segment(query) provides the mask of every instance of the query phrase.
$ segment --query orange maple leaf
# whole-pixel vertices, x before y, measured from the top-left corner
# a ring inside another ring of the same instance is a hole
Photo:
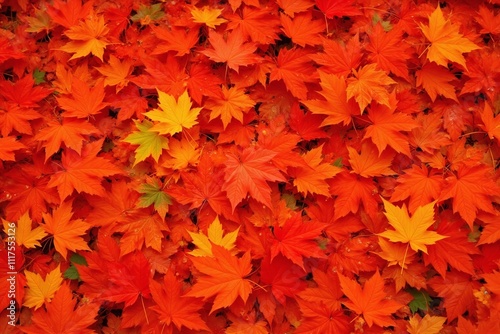
[[[161,283],[151,280],[149,284],[152,296],[157,305],[151,307],[151,309],[158,313],[162,322],[169,326],[173,323],[179,331],[183,327],[195,330],[210,330],[200,316],[199,311],[203,306],[201,300],[191,297],[183,296],[182,285],[176,278],[172,271],[168,271]]]
[[[281,19],[282,29],[285,34],[292,39],[293,42],[303,47],[307,45],[313,46],[316,45],[321,44],[322,41],[320,37],[322,32],[325,30],[325,24],[323,20],[313,20],[312,12],[308,11],[309,12],[302,13],[295,15],[293,19],[282,13],[280,17]]]
[[[90,116],[99,114],[103,108],[105,108],[108,104],[103,101],[105,96],[104,85],[104,79],[99,79],[91,89],[87,84],[87,83],[77,77],[73,77],[71,87],[71,95],[67,96],[58,97],[57,100],[61,108],[64,109],[64,117],[86,118]]]
[[[105,195],[105,191],[101,184],[102,178],[106,176],[110,176],[116,174],[121,174],[124,172],[105,158],[97,156],[102,146],[103,140],[100,140],[86,145],[82,150],[81,156],[73,150],[69,150],[62,153],[61,163],[64,169],[53,174],[50,179],[47,185],[49,187],[57,187],[62,203],[74,191],[103,196]]]
[[[445,186],[438,200],[445,200],[453,197],[453,212],[458,212],[462,218],[466,221],[472,230],[478,209],[490,213],[494,213],[495,211],[492,205],[492,196],[500,196],[500,188],[491,177],[493,172],[492,168],[484,165],[472,166],[461,165],[458,170],[457,175],[453,175],[447,178]]]
[[[214,49],[207,49],[201,52],[216,62],[225,62],[228,68],[232,69],[238,72],[240,66],[246,66],[260,62],[262,59],[253,53],[258,46],[254,43],[250,42],[246,43],[243,35],[240,29],[236,29],[227,35],[226,41],[223,36],[213,30],[210,30],[209,35],[209,41],[213,48]]]
[[[240,122],[243,122],[243,114],[250,110],[256,103],[249,95],[245,94],[245,90],[238,87],[233,87],[227,88],[223,86],[219,96],[215,96],[208,100],[205,105],[206,108],[211,110],[210,116],[210,120],[212,120],[219,116],[222,120],[224,129],[226,129],[231,120],[234,118]]]
[[[317,93],[323,96],[325,100],[307,100],[302,103],[306,105],[313,114],[327,115],[320,126],[324,126],[343,123],[342,124],[346,125],[350,124],[352,120],[352,116],[360,113],[357,103],[353,100],[347,98],[346,87],[347,87],[345,79],[334,74],[326,74],[325,72],[319,71],[321,89],[323,90]]]
[[[416,79],[417,86],[423,87],[433,102],[435,100],[438,94],[444,97],[452,99],[458,102],[458,100],[455,92],[455,88],[450,82],[457,78],[447,69],[443,67],[437,65],[433,63],[429,63],[424,65],[420,70],[416,71]]]
[[[109,63],[101,67],[96,68],[101,74],[105,76],[104,82],[104,86],[115,86],[116,93],[123,89],[127,85],[129,81],[129,77],[133,70],[133,62],[128,58],[122,61],[113,55],[110,55],[108,62]]]
[[[239,296],[246,303],[252,289],[250,280],[243,278],[250,274],[252,268],[250,253],[246,253],[240,258],[233,255],[226,248],[212,243],[212,252],[215,257],[191,257],[191,260],[196,268],[204,275],[198,277],[197,281],[193,287],[185,296],[200,297],[206,299],[215,296],[213,304],[210,313],[223,307],[227,307],[234,303]]]
[[[348,78],[347,81],[348,85],[346,90],[348,99],[354,97],[360,108],[362,114],[367,105],[374,101],[378,102],[380,104],[390,107],[388,86],[397,83],[387,75],[384,71],[377,69],[377,64],[370,64],[365,66],[364,66],[358,70],[352,69],[354,77]]]
[[[98,134],[100,131],[87,121],[85,120],[68,117],[64,117],[61,123],[57,121],[51,121],[47,122],[47,126],[39,131],[35,137],[36,141],[44,142],[45,152],[45,162],[63,146],[74,150],[80,155],[84,140],[88,140],[87,135]]]
[[[323,162],[322,153],[323,145],[311,150],[302,156],[308,167],[298,167],[290,168],[294,178],[293,182],[299,192],[305,193],[306,197],[308,193],[329,196],[329,186],[326,180],[332,178],[337,174],[343,170],[329,163]]]
[[[395,154],[395,152],[391,150],[384,150],[379,156],[376,146],[368,141],[363,141],[361,148],[361,153],[359,153],[353,148],[349,146],[347,148],[349,155],[349,161],[353,170],[353,172],[367,178],[371,177],[396,174],[390,167]]]
[[[285,181],[285,179],[272,163],[271,160],[278,153],[265,149],[256,149],[252,146],[245,148],[240,154],[231,153],[227,154],[227,159],[225,165],[225,182],[222,189],[226,191],[232,207],[233,211],[240,202],[249,194],[256,200],[271,208],[271,190],[266,181]]]
[[[366,281],[363,289],[357,282],[339,274],[340,283],[342,290],[349,300],[342,303],[347,307],[358,314],[363,316],[369,327],[375,324],[379,326],[392,326],[396,324],[390,315],[400,309],[403,305],[394,300],[387,299],[384,290],[384,282],[377,270],[372,277]]]
[[[12,136],[7,136],[9,137],[4,137],[0,138],[0,160],[11,161],[16,161],[14,152],[21,149],[26,149],[27,147],[22,143],[16,140],[16,137]]]
[[[88,327],[95,322],[98,312],[100,306],[96,303],[82,303],[77,306],[77,300],[67,284],[63,284],[55,293],[54,297],[51,302],[46,304],[46,309],[36,310],[32,315],[30,325],[22,327],[22,332],[32,334],[44,333],[47,334],[73,333],[89,333],[94,332]]]
[[[79,250],[90,250],[87,244],[82,237],[91,226],[86,222],[81,219],[71,220],[73,215],[72,208],[72,201],[64,202],[50,214],[46,213],[42,214],[45,224],[40,224],[46,232],[53,236],[54,246],[57,251],[66,259],[68,250],[74,251]]]
[[[394,112],[385,106],[381,105],[372,105],[368,117],[374,123],[367,127],[364,138],[371,138],[372,142],[377,146],[379,155],[389,146],[393,148],[396,152],[402,153],[408,156],[411,156],[407,136],[401,133],[400,131],[409,131],[419,126],[409,115],[398,112]]]
[[[468,52],[481,48],[468,39],[463,37],[463,35],[459,33],[459,26],[454,25],[450,21],[445,19],[439,4],[429,17],[429,25],[420,24],[420,28],[425,36],[431,43],[428,48],[427,57],[430,60],[441,66],[447,66],[448,61],[452,61],[460,64],[466,68],[465,59],[462,53]]]
[[[69,30],[65,32],[66,36],[73,40],[62,47],[58,49],[70,53],[74,53],[70,59],[74,59],[86,56],[92,54],[98,57],[103,62],[103,58],[104,50],[109,43],[105,36],[107,35],[109,31],[104,22],[104,16],[90,14],[84,21],[80,21],[78,25],[72,26]]]

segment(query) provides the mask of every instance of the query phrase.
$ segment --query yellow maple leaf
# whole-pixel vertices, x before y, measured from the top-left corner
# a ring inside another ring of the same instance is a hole
[[[244,90],[236,87],[226,88],[227,87],[222,87],[221,97],[214,97],[207,101],[205,107],[211,110],[210,121],[220,116],[224,126],[224,130],[230,122],[232,118],[236,118],[239,122],[243,122],[243,113],[248,111],[257,103],[247,95]]]
[[[169,143],[168,139],[157,132],[151,130],[153,123],[145,119],[142,123],[136,120],[133,121],[139,131],[135,131],[128,135],[123,141],[135,145],[139,145],[135,151],[135,157],[134,166],[138,163],[144,160],[150,156],[157,162],[163,150],[169,148]]]
[[[434,209],[435,201],[423,206],[418,207],[410,218],[407,208],[404,204],[401,208],[396,206],[382,198],[384,205],[385,211],[384,213],[388,220],[390,225],[396,230],[387,230],[377,235],[387,238],[392,242],[398,242],[407,243],[416,253],[420,250],[427,254],[427,249],[426,245],[431,245],[438,241],[447,237],[439,234],[436,232],[427,230],[434,222]]]
[[[104,17],[100,15],[100,16],[91,15],[77,25],[72,27],[64,34],[72,40],[57,50],[64,51],[70,53],[74,53],[70,60],[86,56],[92,54],[98,57],[103,62],[103,55],[105,47],[109,44],[105,36],[109,31],[104,22]]]
[[[198,23],[204,24],[210,28],[214,28],[219,25],[228,21],[218,16],[222,14],[222,9],[217,9],[209,8],[208,6],[204,6],[204,7],[200,9],[195,7],[191,10],[191,14],[193,18],[193,22]]]
[[[448,61],[459,63],[466,68],[465,59],[462,54],[463,53],[481,48],[459,33],[459,26],[454,25],[450,21],[445,19],[439,5],[437,7],[429,17],[429,25],[420,24],[420,28],[425,36],[431,44],[428,48],[427,58],[439,65],[447,66]]]
[[[181,94],[177,101],[173,96],[158,90],[159,100],[159,108],[145,113],[146,116],[153,120],[158,122],[149,130],[158,132],[161,134],[168,134],[173,135],[181,131],[185,128],[188,129],[197,124],[197,118],[202,108],[192,108],[192,103],[187,91]]]
[[[370,64],[361,68],[357,71],[353,69],[354,77],[348,78],[347,81],[348,84],[346,89],[347,95],[347,99],[354,97],[359,106],[362,114],[367,105],[374,101],[378,102],[380,104],[390,107],[389,93],[387,86],[397,83],[387,75],[385,71],[379,70],[377,68],[377,64]]]
[[[46,236],[47,234],[41,226],[39,226],[32,230],[32,221],[29,216],[27,211],[23,216],[20,217],[17,223],[15,230],[15,240],[17,245],[26,247],[27,248],[35,248],[36,246],[40,246],[40,240]],[[4,228],[3,230],[7,232],[9,222],[2,219]]]
[[[408,322],[407,329],[409,334],[436,334],[440,333],[443,328],[443,324],[447,319],[446,317],[432,316],[428,314],[421,318],[418,314],[410,318]]]
[[[199,257],[206,256],[213,257],[212,248],[212,244],[218,245],[223,247],[233,253],[237,253],[237,249],[235,249],[235,243],[239,230],[239,226],[235,231],[228,233],[224,236],[224,230],[222,224],[221,225],[218,215],[210,225],[208,229],[208,236],[201,232],[197,233],[188,232],[192,238],[194,243],[198,248],[189,253],[192,255]]]
[[[35,310],[42,306],[44,302],[49,301],[53,298],[55,293],[60,287],[63,281],[63,278],[60,270],[60,266],[59,266],[46,275],[45,280],[37,273],[31,272],[27,270],[24,271],[27,282],[27,286],[23,305],[27,307],[35,307]]]

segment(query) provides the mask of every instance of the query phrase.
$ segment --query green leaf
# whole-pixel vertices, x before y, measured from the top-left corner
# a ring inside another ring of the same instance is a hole
[[[131,20],[134,22],[141,21],[139,22],[143,25],[148,25],[150,21],[155,21],[163,17],[165,13],[163,12],[161,8],[162,4],[158,3],[159,4],[154,4],[150,6],[140,5],[140,7],[136,14],[131,17]]]
[[[70,257],[71,266],[64,272],[63,276],[68,279],[76,280],[80,280],[80,277],[77,269],[74,265],[74,264],[78,264],[87,266],[87,263],[84,257],[76,253]]]
[[[152,183],[153,184],[147,183],[141,185],[138,191],[142,194],[139,200],[138,206],[143,208],[148,207],[153,204],[156,211],[163,215],[168,211],[168,205],[172,204],[171,198],[168,194],[164,192],[160,183],[158,180],[153,180]]]
[[[46,82],[45,80],[45,76],[46,72],[44,71],[40,71],[39,69],[35,69],[35,70],[33,73],[33,77],[35,85],[37,85]]]
[[[419,310],[426,312],[428,311],[429,307],[429,305],[432,300],[427,291],[423,290],[418,290],[414,288],[409,288],[411,289],[407,290],[413,297],[414,299],[409,303],[409,307],[413,314]]]
[[[145,119],[141,124],[139,121],[134,120],[136,126],[139,131],[134,131],[123,140],[128,143],[136,145],[139,145],[135,152],[135,159],[134,166],[138,163],[145,160],[147,157],[152,156],[157,163],[163,149],[168,149],[168,139],[157,132],[149,130],[153,127],[153,123]]]

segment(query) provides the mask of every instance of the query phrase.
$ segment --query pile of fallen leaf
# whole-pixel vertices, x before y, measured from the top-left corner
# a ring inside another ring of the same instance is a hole
[[[0,333],[274,333],[385,333],[438,334],[500,333],[500,172],[500,1],[334,0],[234,0],[223,1],[73,0],[0,0],[0,212],[3,224],[0,257]],[[6,308],[13,302],[16,306],[14,321]],[[15,276],[15,297],[7,293]]]

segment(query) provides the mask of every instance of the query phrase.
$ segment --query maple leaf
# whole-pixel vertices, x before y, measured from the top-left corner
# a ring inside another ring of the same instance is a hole
[[[231,252],[234,256],[238,251],[235,247],[235,243],[239,232],[239,226],[235,231],[230,232],[223,236],[224,230],[218,216],[217,216],[208,228],[208,235],[206,235],[200,231],[199,233],[195,233],[188,231],[189,234],[193,240],[193,243],[199,248],[189,252],[192,256],[201,257],[205,256],[208,257],[213,257],[212,248],[212,244],[218,245],[226,249]]]
[[[27,287],[24,300],[23,305],[27,307],[34,307],[36,310],[42,306],[45,302],[49,301],[53,298],[55,293],[60,287],[63,281],[62,275],[60,270],[60,266],[57,266],[56,268],[46,275],[45,280],[37,273],[31,272],[27,270],[24,271],[27,282]]]
[[[276,2],[279,6],[284,12],[284,13],[293,18],[294,17],[296,13],[300,13],[306,11],[311,7],[314,6],[314,2],[311,0],[277,0]]]
[[[480,283],[472,279],[469,274],[458,272],[452,269],[447,273],[446,277],[436,276],[427,281],[429,286],[437,292],[439,297],[443,298],[443,305],[446,310],[447,319],[451,322],[456,318],[462,315],[465,311],[474,312],[477,300],[474,296],[473,291],[479,289],[481,285]]]
[[[453,197],[453,213],[458,212],[466,222],[472,230],[473,225],[478,209],[491,213],[495,212],[492,205],[491,196],[496,196],[500,195],[500,188],[493,180],[490,176],[492,168],[484,165],[470,166],[462,165],[458,170],[457,174],[446,178],[446,184],[438,200],[445,200]]]
[[[424,255],[424,260],[425,264],[431,263],[434,268],[441,276],[445,277],[449,267],[452,267],[463,272],[474,275],[474,267],[471,255],[480,253],[478,249],[473,242],[470,242],[468,237],[469,233],[468,229],[463,228],[463,220],[453,221],[448,221],[447,217],[443,215],[436,231],[438,234],[448,237],[440,240],[434,245],[430,245],[428,249],[428,255]]]
[[[142,208],[146,208],[153,204],[155,210],[159,213],[161,217],[165,217],[165,216],[168,211],[168,207],[172,204],[171,197],[167,193],[163,191],[163,186],[160,180],[153,178],[147,180],[147,182],[143,184],[139,187],[138,192],[142,194],[137,204],[138,207]]]
[[[284,14],[280,15],[283,32],[294,41],[293,42],[303,47],[307,45],[313,46],[321,43],[320,33],[322,33],[325,29],[325,23],[321,20],[312,20],[312,12],[306,12],[295,15],[293,19]]]
[[[298,191],[303,193],[307,196],[308,192],[328,196],[329,194],[329,187],[326,180],[332,178],[337,174],[343,170],[329,163],[322,163],[322,153],[323,145],[311,150],[302,156],[307,166],[303,168],[301,167],[291,168],[290,174],[293,174],[294,178],[293,184],[297,187]]]
[[[169,143],[168,155],[163,162],[162,166],[176,170],[186,169],[189,165],[195,166],[198,163],[201,151],[198,147],[198,142],[194,141],[188,139],[186,135],[180,140],[172,138]]]
[[[57,100],[60,106],[64,111],[64,117],[88,118],[90,116],[99,114],[103,108],[107,107],[107,103],[103,102],[105,96],[104,85],[104,81],[100,78],[91,89],[86,83],[75,76],[72,80],[70,97],[58,97]]]
[[[64,34],[74,41],[72,41],[67,43],[62,47],[58,49],[73,54],[70,60],[86,56],[92,54],[98,57],[103,62],[103,58],[104,50],[109,43],[105,36],[107,35],[109,31],[104,22],[104,16],[92,14],[83,21],[80,21],[78,25],[71,26]]]
[[[169,193],[180,203],[185,204],[190,204],[190,209],[199,208],[206,203],[219,215],[223,215],[227,217],[231,215],[231,205],[226,194],[222,189],[222,185],[224,182],[224,173],[222,169],[214,166],[210,158],[207,154],[203,154],[200,159],[196,173],[181,173],[181,177],[184,183],[180,186],[174,186],[169,189]]]
[[[451,99],[458,101],[455,91],[455,87],[448,82],[455,80],[456,78],[448,69],[444,68],[433,63],[428,63],[423,66],[421,70],[416,71],[417,85],[423,87],[433,102],[435,100],[438,94]]]
[[[156,36],[163,42],[156,46],[155,50],[151,53],[155,55],[158,54],[168,53],[169,51],[173,51],[177,52],[177,56],[182,56],[190,53],[192,48],[197,44],[199,38],[198,33],[198,29],[191,29],[187,30],[182,27],[171,27],[171,29],[167,29],[160,27],[153,27],[153,30]]]
[[[35,140],[42,142],[44,142],[45,152],[45,162],[53,155],[60,150],[63,143],[65,147],[70,148],[80,154],[83,146],[83,141],[88,140],[87,136],[101,132],[90,123],[84,120],[68,117],[64,117],[61,123],[57,121],[51,121],[47,122],[47,126],[39,131],[35,136]]]
[[[325,254],[321,249],[315,239],[319,237],[323,229],[325,229],[325,225],[318,222],[304,222],[299,214],[296,214],[286,221],[283,226],[274,226],[273,232],[274,238],[270,247],[271,255],[271,262],[280,253],[287,258],[304,269],[303,257],[325,258]]]
[[[349,155],[349,161],[354,173],[364,177],[373,177],[387,175],[392,175],[396,174],[390,167],[395,154],[393,151],[385,150],[379,155],[375,146],[375,145],[365,140],[362,144],[360,154],[353,148],[349,146],[347,148]]]
[[[250,7],[246,6],[236,13],[225,15],[226,18],[230,20],[227,26],[228,30],[240,29],[245,38],[249,37],[251,41],[262,44],[271,44],[280,37],[278,36],[280,23],[279,19],[275,13],[271,12],[266,8],[258,6],[256,7]]]
[[[409,334],[438,334],[441,332],[444,323],[447,319],[446,317],[432,316],[427,314],[422,318],[418,315],[411,317],[408,322],[407,329]]]
[[[252,287],[250,281],[244,278],[250,274],[252,268],[250,253],[246,253],[240,258],[233,256],[228,250],[221,246],[213,244],[212,249],[213,257],[192,257],[191,260],[196,268],[204,275],[200,276],[191,290],[185,296],[201,297],[205,300],[211,297],[215,297],[210,313],[212,313],[216,310],[223,307],[227,307],[234,303],[239,296],[245,303],[251,293]]]
[[[463,35],[459,33],[459,26],[454,25],[450,20],[445,20],[445,19],[439,5],[436,8],[429,17],[429,25],[420,24],[420,28],[425,36],[429,41],[431,43],[427,50],[427,58],[439,65],[446,67],[448,61],[456,62],[466,68],[465,59],[463,53],[469,52],[481,48],[468,39],[463,37]]]
[[[428,168],[422,164],[421,166],[413,165],[411,169],[405,171],[405,173],[399,176],[397,180],[398,183],[395,188],[390,200],[392,202],[402,201],[409,198],[409,212],[413,214],[417,208],[439,198],[444,182],[443,178],[437,170]]]
[[[487,132],[490,139],[496,139],[497,143],[500,143],[500,117],[498,116],[494,117],[494,114],[492,109],[488,102],[485,102],[484,109],[480,113],[481,119],[483,122],[482,128]]]
[[[10,136],[6,137],[0,138],[0,160],[11,161],[16,161],[14,151],[16,151],[20,149],[26,149],[27,147],[22,143],[16,140],[16,137],[12,136]]]
[[[182,295],[182,285],[170,270],[164,277],[161,283],[151,280],[150,283],[151,294],[157,305],[151,307],[151,309],[158,313],[162,322],[169,326],[173,323],[179,331],[183,327],[195,330],[210,330],[200,316],[199,311],[203,306],[197,298],[187,297]]]
[[[322,90],[319,94],[323,96],[325,100],[310,100],[302,101],[303,104],[306,105],[313,114],[326,115],[326,117],[320,125],[324,126],[343,123],[345,125],[351,124],[352,116],[360,113],[359,108],[356,102],[347,98],[346,87],[346,83],[345,79],[334,74],[326,74],[325,72],[319,71],[320,83]]]
[[[334,206],[335,210],[335,219],[345,216],[351,212],[357,214],[361,203],[368,212],[378,211],[378,204],[373,195],[375,194],[377,188],[371,179],[361,177],[352,173],[342,172],[334,177],[330,183],[330,187],[331,193],[337,196]]]
[[[154,124],[146,119],[141,122],[134,120],[135,125],[138,130],[131,133],[122,141],[135,145],[139,145],[135,151],[134,167],[138,163],[145,160],[150,156],[157,162],[162,153],[163,150],[169,148],[169,142],[167,138],[155,131],[150,131]]]
[[[354,77],[347,78],[347,87],[346,91],[348,100],[354,97],[359,106],[362,113],[363,113],[367,105],[374,101],[378,102],[380,104],[390,107],[389,100],[389,94],[387,86],[397,83],[392,79],[383,71],[377,69],[377,64],[369,64],[357,70],[352,69]]]
[[[313,268],[312,271],[314,281],[317,285],[317,287],[309,287],[298,294],[300,298],[313,304],[322,304],[331,310],[339,310],[341,306],[340,300],[343,295],[341,288],[339,279],[337,274],[332,272],[325,272],[317,268]]]
[[[324,71],[326,73],[346,77],[353,71],[351,70],[360,66],[363,55],[358,35],[353,36],[355,37],[349,39],[345,44],[341,41],[336,41],[326,38],[322,38],[323,53],[314,53],[309,56],[312,60],[321,65],[320,71]]]
[[[78,193],[85,192],[89,194],[105,196],[105,191],[101,184],[102,178],[108,176],[118,174],[123,174],[122,170],[117,167],[105,158],[96,156],[102,148],[103,139],[90,143],[83,148],[81,156],[72,150],[63,152],[61,160],[64,170],[54,173],[51,177],[47,185],[49,187],[56,187],[61,199],[61,203],[76,190]]]
[[[361,15],[361,13],[355,6],[353,0],[315,0],[316,6],[324,13],[325,17],[331,19],[335,16],[341,17],[344,16],[352,16]]]
[[[294,96],[300,99],[306,99],[308,90],[306,86],[306,82],[316,82],[317,78],[316,72],[313,67],[309,57],[311,51],[301,48],[291,48],[293,49],[281,48],[276,61],[276,67],[271,71],[269,79],[271,83],[276,80],[283,80],[287,88],[292,94]]]
[[[377,146],[379,155],[389,146],[393,148],[396,152],[402,153],[408,156],[411,156],[407,136],[403,135],[400,131],[410,131],[419,126],[409,115],[398,112],[395,113],[385,106],[379,105],[372,106],[368,116],[372,123],[373,124],[367,127],[364,138],[371,138],[372,142]]]
[[[290,260],[279,254],[272,259],[267,256],[261,261],[261,282],[266,285],[270,285],[272,293],[279,303],[286,305],[286,296],[294,298],[296,294],[305,289],[306,285],[305,281],[301,279],[304,277],[305,273],[304,269],[299,267]]]
[[[58,208],[53,211],[51,215],[45,213],[42,214],[45,224],[41,225],[45,231],[53,236],[55,250],[61,254],[65,260],[67,257],[67,250],[75,251],[78,250],[91,250],[81,236],[91,227],[90,225],[81,219],[71,220],[73,214],[72,209],[72,202],[63,202]]]
[[[299,299],[298,301],[302,315],[305,319],[300,324],[298,328],[293,332],[299,334],[322,333],[348,333],[352,331],[354,326],[351,325],[348,317],[340,310],[333,310],[320,303],[313,303]]]
[[[404,306],[395,300],[387,299],[384,290],[384,282],[377,270],[374,275],[364,283],[363,288],[355,281],[339,274],[340,283],[342,290],[350,301],[341,302],[347,307],[358,314],[362,316],[370,328],[374,324],[381,326],[392,326],[396,324],[390,315]]]
[[[200,9],[194,6],[191,10],[191,14],[193,18],[193,22],[198,23],[204,24],[209,27],[215,29],[217,25],[227,22],[227,20],[218,17],[222,14],[222,9],[210,8],[209,6],[205,6]]]
[[[24,333],[34,334],[43,333],[49,334],[74,333],[88,334],[93,333],[89,326],[95,323],[99,308],[99,304],[93,303],[81,304],[77,307],[77,299],[73,298],[73,294],[68,284],[63,284],[55,293],[54,297],[50,303],[46,304],[46,310],[42,309],[35,311],[32,316],[30,325],[21,327]]]
[[[436,241],[446,238],[447,236],[440,235],[436,232],[427,230],[434,222],[434,206],[436,202],[432,202],[426,205],[418,207],[412,217],[409,216],[405,204],[400,208],[382,198],[385,210],[384,214],[390,222],[388,223],[396,229],[387,231],[377,234],[386,238],[393,242],[398,242],[407,243],[416,253],[420,250],[427,254],[427,249],[426,245],[431,245],[436,243]]]
[[[226,191],[231,204],[233,211],[236,207],[248,194],[261,203],[265,204],[266,206],[271,207],[271,190],[266,181],[285,181],[284,177],[276,169],[271,161],[276,156],[275,152],[265,149],[256,149],[251,146],[246,148],[240,153],[228,153],[225,165],[225,182],[221,189]]]
[[[159,108],[145,113],[146,116],[153,120],[158,122],[149,129],[149,131],[155,131],[161,134],[168,134],[173,135],[183,130],[183,128],[189,129],[198,123],[197,118],[202,108],[192,108],[192,103],[187,91],[184,91],[177,100],[173,96],[157,90],[159,98]]]
[[[109,60],[109,64],[96,68],[99,72],[105,76],[104,82],[104,86],[116,86],[115,92],[117,93],[123,89],[129,82],[128,78],[131,74],[133,70],[133,63],[129,58],[122,62],[118,58],[113,55],[110,55]]]
[[[108,261],[107,265],[105,269],[107,275],[104,279],[105,283],[98,285],[99,291],[103,291],[101,297],[105,300],[113,301],[119,303],[123,301],[126,307],[134,304],[138,298],[145,299],[150,299],[150,278],[154,272],[151,269],[150,263],[142,252],[136,252],[127,254],[121,258],[121,261]],[[103,285],[108,288],[103,290]],[[111,238],[110,242],[115,242]],[[97,256],[103,256],[99,254]]]
[[[376,254],[388,262],[388,267],[395,265],[399,266],[403,269],[408,269],[408,265],[412,263],[414,259],[416,252],[411,249],[408,249],[407,246],[402,243],[392,243],[387,241],[383,238],[379,237],[378,243],[382,251],[380,252],[376,252]]]
[[[36,246],[40,246],[39,240],[44,238],[47,234],[41,226],[32,229],[32,221],[30,217],[28,211],[19,218],[19,219],[16,225],[15,232],[15,240],[17,245],[26,247],[27,248],[35,248]],[[5,233],[7,233],[9,222],[3,219],[2,219]]]
[[[390,72],[410,82],[410,77],[408,73],[407,60],[411,58],[411,51],[409,46],[402,38],[403,30],[397,27],[387,32],[383,29],[382,24],[376,24],[370,35],[370,44],[366,46],[366,50],[370,52],[369,59],[372,63],[376,63],[380,69]]]
[[[227,35],[226,41],[222,35],[212,30],[209,31],[209,41],[213,48],[214,49],[206,49],[200,52],[216,62],[225,62],[228,68],[232,69],[239,73],[239,66],[246,66],[260,62],[262,59],[253,53],[257,47],[256,43],[250,42],[246,43],[243,34],[240,29],[236,29]]]
[[[244,89],[237,87],[233,87],[227,88],[223,86],[220,94],[211,98],[206,103],[204,107],[211,110],[210,116],[210,120],[212,120],[219,116],[222,120],[224,129],[226,129],[228,125],[233,118],[243,123],[243,113],[245,113],[257,103],[246,94]]]
[[[0,99],[0,134],[5,137],[9,136],[14,130],[22,134],[32,134],[32,127],[29,121],[41,118],[42,117],[39,113],[32,109],[22,108],[13,104],[3,104]]]

